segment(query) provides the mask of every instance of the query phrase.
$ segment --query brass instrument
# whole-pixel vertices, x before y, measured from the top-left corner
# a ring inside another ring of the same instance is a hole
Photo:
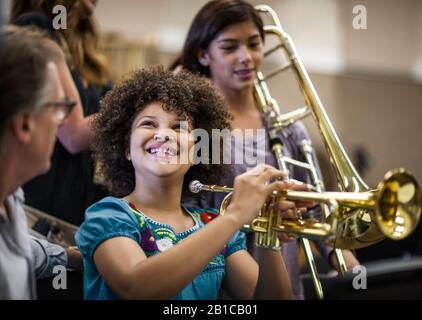
[[[256,99],[264,115],[270,140],[271,148],[276,158],[279,169],[287,171],[287,165],[299,166],[309,171],[317,192],[282,191],[274,194],[262,209],[259,217],[254,220],[248,228],[257,232],[255,241],[258,246],[277,246],[277,232],[285,232],[296,235],[302,244],[318,297],[323,299],[323,292],[310,246],[309,239],[315,240],[323,239],[333,246],[342,272],[347,271],[344,259],[339,248],[354,249],[365,247],[388,237],[392,239],[403,239],[415,229],[420,218],[421,208],[421,193],[417,183],[411,175],[402,169],[388,172],[376,190],[371,190],[363,181],[349,159],[340,141],[290,37],[282,27],[276,14],[269,6],[259,5],[254,8],[270,22],[264,25],[264,34],[273,36],[278,40],[276,45],[264,53],[264,58],[279,50],[283,51],[288,63],[265,75],[261,71],[257,72],[254,86]],[[341,192],[325,192],[322,180],[319,176],[314,161],[314,151],[310,141],[302,141],[301,147],[306,163],[283,156],[283,143],[279,137],[284,128],[310,114],[313,115],[334,168]],[[305,106],[289,113],[282,113],[277,102],[271,95],[266,81],[286,69],[292,70],[297,80],[305,101]],[[312,217],[308,220],[300,219],[296,221],[282,221],[278,212],[274,212],[269,204],[280,199],[301,200],[314,200],[321,203],[321,222]],[[203,189],[214,191],[231,191],[229,188],[213,186],[202,186]],[[224,212],[230,199],[229,194],[220,206]]]
[[[344,224],[348,222],[348,209],[365,209],[373,213],[373,220],[367,220],[367,225],[376,224],[383,236],[396,240],[404,239],[414,231],[420,218],[422,206],[421,191],[414,177],[403,169],[396,169],[388,172],[375,190],[364,192],[322,192],[283,190],[273,192],[262,208],[257,218],[253,219],[250,225],[245,225],[244,230],[253,231],[265,236],[257,236],[257,245],[261,247],[278,247],[280,243],[277,236],[278,231],[297,237],[305,237],[312,240],[324,240],[333,247],[354,249],[362,246],[353,242],[348,242],[343,239],[346,235],[342,234],[344,228]],[[332,212],[329,222],[320,222],[314,218],[283,219],[277,209],[273,209],[273,204],[283,200],[289,200],[298,201],[309,200],[328,205]],[[204,185],[196,179],[190,183],[190,192],[197,193],[201,191],[224,192],[229,192],[221,204],[219,214],[223,215],[230,203],[234,189],[229,187],[213,185]]]
[[[296,121],[301,119],[312,113],[317,123],[336,172],[342,190],[359,192],[369,189],[358,175],[349,160],[328,118],[310,79],[297,53],[293,42],[289,36],[282,27],[274,10],[268,6],[259,5],[254,8],[268,18],[270,23],[264,26],[265,35],[274,35],[279,43],[273,48],[265,52],[264,56],[268,56],[280,49],[283,51],[289,63],[264,76],[262,72],[258,72],[254,87],[257,101],[266,119],[266,124],[270,138],[272,150],[276,158],[278,166],[282,171],[287,171],[287,162],[309,170],[313,182],[320,192],[324,191],[324,185],[317,173],[312,156],[313,150],[312,144],[308,141],[303,141],[302,150],[308,163],[303,163],[283,156],[283,145],[278,136],[283,129]],[[287,69],[293,70],[305,99],[306,106],[286,114],[282,114],[276,100],[271,95],[266,82],[270,78]],[[310,271],[315,289],[319,298],[323,299],[323,291],[312,252],[310,242],[306,237],[300,239]],[[335,248],[335,254],[343,275],[347,269],[341,250]],[[321,205],[322,219],[326,218],[330,215],[329,208],[325,205]],[[351,182],[356,182],[354,190],[349,189]]]

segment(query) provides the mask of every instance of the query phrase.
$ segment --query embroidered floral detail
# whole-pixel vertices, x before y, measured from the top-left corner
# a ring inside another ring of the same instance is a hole
[[[128,202],[129,205],[132,211],[135,215],[138,220],[140,228],[142,229],[144,228],[146,224],[145,220],[138,209],[137,209],[135,205],[130,202]]]
[[[176,242],[177,240],[177,239],[173,231],[170,229],[163,227],[162,227],[154,230],[156,235],[157,235],[161,238],[169,238],[172,242]]]
[[[218,214],[217,213],[209,212],[202,212],[201,214],[200,212],[200,217],[202,222],[206,224],[207,223],[209,222],[218,216]]]
[[[176,235],[172,229],[162,224],[151,221],[146,217],[130,202],[129,205],[136,217],[139,223],[141,235],[141,239],[140,246],[148,257],[152,256],[160,252],[166,251],[176,244],[185,240],[185,232],[182,233],[182,238]],[[191,208],[189,211],[197,222],[204,225],[219,216],[217,212],[208,211],[198,208]],[[223,249],[207,265],[203,272],[206,272],[222,268],[224,270],[225,262],[225,256],[227,252],[227,245],[225,245]]]
[[[144,228],[145,226],[145,219],[144,221],[143,217],[139,217],[139,224],[141,228]]]
[[[168,238],[164,238],[156,241],[157,246],[160,251],[162,252],[167,250],[173,247],[173,242]]]
[[[151,230],[149,228],[145,228],[142,233],[141,236],[141,240],[140,245],[142,249],[146,252],[154,252],[158,250],[158,247],[154,237],[152,234]]]

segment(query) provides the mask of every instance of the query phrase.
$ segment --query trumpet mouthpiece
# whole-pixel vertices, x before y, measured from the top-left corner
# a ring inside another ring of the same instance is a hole
[[[194,180],[190,182],[189,187],[189,188],[192,193],[199,193],[202,189],[202,185],[199,180]]]

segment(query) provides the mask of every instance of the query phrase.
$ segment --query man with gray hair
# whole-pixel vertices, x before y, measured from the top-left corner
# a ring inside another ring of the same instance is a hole
[[[68,265],[67,255],[63,248],[46,242],[36,241],[29,236],[23,204],[24,196],[20,186],[34,177],[47,171],[50,166],[50,158],[54,145],[57,127],[65,120],[74,103],[64,98],[64,92],[59,77],[57,65],[64,62],[64,56],[59,47],[41,33],[28,29],[8,26],[0,29],[0,198],[0,299],[36,299],[35,278],[51,275],[52,266],[59,264]]]

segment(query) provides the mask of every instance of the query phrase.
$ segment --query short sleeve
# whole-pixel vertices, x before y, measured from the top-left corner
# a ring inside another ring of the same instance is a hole
[[[233,254],[234,253],[241,250],[246,250],[246,237],[244,232],[238,231],[237,231],[235,235],[232,238],[227,245],[227,249],[224,255],[226,258]]]
[[[85,215],[85,221],[81,226],[75,236],[76,242],[82,254],[85,259],[92,259],[94,253],[97,247],[105,240],[115,237],[127,237],[139,243],[141,239],[139,223],[127,204],[123,200],[111,197],[107,197],[88,208]]]
[[[67,267],[68,261],[68,257],[66,252],[64,248],[58,245],[49,242],[45,240],[34,238],[36,237],[30,236],[30,242],[33,256],[32,257],[32,263],[36,278],[39,279],[50,277],[54,275],[53,271],[55,266],[63,266]]]
[[[308,131],[303,122],[299,121],[296,121],[291,127],[294,136],[293,138],[297,141],[299,142],[303,140],[310,139],[310,135],[309,135]]]

